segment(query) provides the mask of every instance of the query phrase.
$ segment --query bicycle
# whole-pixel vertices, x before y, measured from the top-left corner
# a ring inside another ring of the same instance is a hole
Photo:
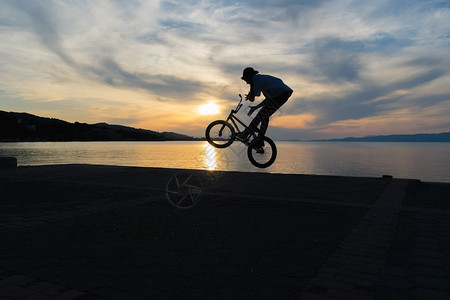
[[[238,123],[252,133],[244,140],[237,139],[248,147],[247,152],[248,158],[253,165],[260,168],[266,168],[273,164],[277,155],[277,149],[275,144],[272,139],[262,134],[262,133],[258,128],[255,133],[253,130],[249,130],[248,126],[243,123],[236,115],[242,106],[242,95],[239,93],[240,100],[236,108],[231,110],[230,114],[226,120],[216,120],[209,124],[205,132],[205,136],[209,144],[210,144],[216,148],[225,148],[230,146],[236,139],[236,135],[242,132],[237,123]],[[257,133],[261,136],[263,136],[262,140],[257,138]]]

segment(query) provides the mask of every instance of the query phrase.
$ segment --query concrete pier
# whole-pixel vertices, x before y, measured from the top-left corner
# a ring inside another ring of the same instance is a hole
[[[421,182],[413,179],[347,177],[254,173],[83,165],[56,165],[0,169],[0,299],[323,299],[450,299],[450,184]],[[191,208],[180,209],[169,202],[168,197],[182,205],[185,201],[197,204]]]
[[[17,159],[14,157],[0,157],[0,168],[13,168],[17,167]]]

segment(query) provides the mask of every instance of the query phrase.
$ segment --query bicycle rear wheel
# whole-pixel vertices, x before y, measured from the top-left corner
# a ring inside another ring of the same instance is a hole
[[[266,168],[273,164],[276,159],[277,153],[277,149],[275,143],[268,137],[263,137],[263,145],[261,145],[261,142],[256,139],[252,141],[248,147],[247,151],[248,157],[251,163],[255,166],[259,168]]]
[[[235,131],[233,126],[229,122],[222,120],[217,120],[209,124],[205,132],[205,136],[208,142],[213,146],[217,148],[225,148],[229,146],[234,142],[235,138]]]

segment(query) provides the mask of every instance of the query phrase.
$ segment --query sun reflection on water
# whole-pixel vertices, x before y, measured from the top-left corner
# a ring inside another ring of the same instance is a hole
[[[216,170],[217,168],[217,153],[215,148],[209,144],[205,144],[203,151],[203,167],[207,170]]]

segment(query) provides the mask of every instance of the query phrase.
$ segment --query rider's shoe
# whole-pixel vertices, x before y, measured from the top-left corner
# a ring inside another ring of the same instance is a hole
[[[243,142],[247,140],[248,137],[248,133],[244,131],[236,134],[236,138]]]

